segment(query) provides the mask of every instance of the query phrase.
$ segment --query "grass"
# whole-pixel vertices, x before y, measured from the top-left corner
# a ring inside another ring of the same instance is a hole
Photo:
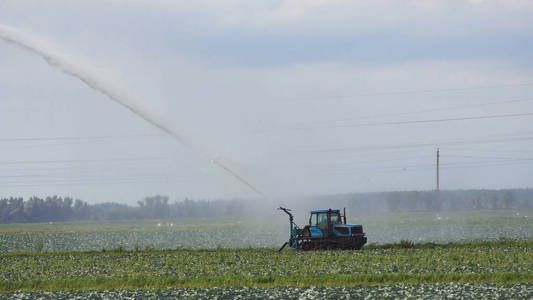
[[[0,282],[0,291],[4,292],[46,290],[50,291],[65,290],[101,290],[124,289],[159,289],[182,288],[244,287],[258,287],[267,288],[287,286],[298,287],[315,286],[319,287],[392,285],[400,283],[405,284],[430,284],[459,283],[477,284],[486,283],[506,284],[533,283],[533,279],[530,273],[524,272],[497,272],[495,273],[469,274],[436,274],[432,273],[420,274],[393,273],[379,274],[357,274],[299,275],[277,276],[244,276],[238,275],[214,276],[202,276],[186,278],[178,276],[161,277],[153,276],[140,276],[109,278],[105,277],[51,280],[32,280],[21,282]]]
[[[441,243],[428,242],[418,243],[408,240],[402,240],[398,243],[378,244],[371,243],[364,246],[363,249],[369,250],[374,249],[424,249],[447,248],[478,248],[501,247],[514,247],[518,246],[525,247],[533,247],[533,241],[523,240],[509,240],[501,237],[498,241],[469,241]]]
[[[160,289],[193,287],[200,288],[244,286],[248,287],[311,286],[341,286],[456,283],[467,283],[472,284],[491,283],[502,284],[533,283],[533,241],[497,241],[493,242],[448,243],[443,245],[406,242],[387,245],[372,246],[359,251],[328,251],[302,252],[286,251],[279,253],[274,249],[163,250],[135,251],[118,248],[105,251],[45,253],[14,253],[0,255],[0,288],[0,292],[48,290]]]

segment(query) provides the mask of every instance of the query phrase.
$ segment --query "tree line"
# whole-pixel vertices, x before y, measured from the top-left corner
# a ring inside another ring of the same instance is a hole
[[[21,197],[0,198],[0,223],[33,222],[69,221],[80,220],[124,220],[147,219],[163,219],[185,217],[200,217],[229,216],[236,215],[242,212],[243,206],[238,200],[221,200],[213,201],[201,200],[195,201],[187,199],[170,203],[168,196],[154,195],[137,202],[138,206],[110,202],[97,204],[89,204],[82,200],[69,197],[50,196],[45,198],[33,197],[25,200]]]
[[[91,204],[81,200],[68,197],[51,196],[43,198],[31,197],[26,200],[20,197],[12,197],[0,199],[0,223],[68,221],[81,220],[129,220],[152,219],[168,219],[186,217],[247,216],[265,215],[268,210],[273,211],[276,207],[275,202],[264,201],[260,203],[242,200],[195,200],[185,199],[181,201],[169,201],[169,196],[155,195],[139,200],[135,206],[111,202],[107,203]],[[293,208],[303,211],[321,208],[340,208],[345,207],[353,212],[396,211],[442,211],[533,208],[533,189],[508,189],[506,190],[462,190],[442,191],[438,193],[434,191],[414,191],[342,194],[308,198],[296,200],[279,201]]]
[[[502,190],[447,190],[438,192],[436,191],[402,191],[367,193],[356,193],[318,197],[314,199],[314,204],[333,202],[339,207],[344,206],[359,211],[388,211],[392,212],[403,211],[454,211],[477,210],[512,209],[533,208],[533,189],[504,189]]]

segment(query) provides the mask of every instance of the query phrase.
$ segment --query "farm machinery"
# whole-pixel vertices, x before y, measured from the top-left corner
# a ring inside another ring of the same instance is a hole
[[[294,219],[290,209],[279,207],[278,209],[283,211],[289,215],[290,227],[290,236],[289,241],[283,244],[279,251],[282,251],[287,244],[291,249],[309,251],[307,250],[348,249],[360,249],[367,241],[366,235],[363,231],[362,225],[346,224],[346,210],[345,208],[342,215],[339,209],[312,210],[310,213],[309,224],[302,228],[298,227],[294,222]]]

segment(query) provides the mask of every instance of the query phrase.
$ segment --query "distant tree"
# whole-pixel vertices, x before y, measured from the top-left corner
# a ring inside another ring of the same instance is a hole
[[[399,193],[397,192],[389,192],[386,198],[387,207],[389,211],[394,212],[398,211],[399,209],[400,202],[399,201],[399,196],[398,198]]]
[[[41,220],[42,216],[41,215],[44,208],[44,203],[43,199],[33,196],[26,201],[24,205],[24,211],[29,221],[37,221]]]
[[[497,209],[502,207],[499,204],[499,199],[496,193],[491,193],[488,197],[489,208],[492,209]]]
[[[8,204],[7,199],[0,199],[0,222],[7,222],[8,210]]]
[[[192,200],[187,198],[182,201],[175,201],[170,204],[167,196],[157,195],[144,198],[138,202],[138,207],[119,203],[102,203],[90,205],[82,200],[54,195],[43,198],[33,196],[26,200],[20,197],[11,197],[0,199],[0,223],[23,222],[39,222],[73,220],[90,220],[155,219],[189,217],[236,216],[260,213],[259,209],[241,200]],[[357,214],[364,211],[385,211],[416,210],[423,209],[433,212],[436,208],[436,193],[432,191],[412,192],[360,193],[315,197],[305,203],[305,209],[324,206],[341,208],[345,205],[351,213]],[[442,210],[496,209],[523,208],[533,207],[533,189],[515,189],[511,190],[475,190],[441,191]]]
[[[23,198],[16,198],[10,197],[8,201],[8,220],[11,222],[20,222],[25,220],[24,207],[24,205]]]
[[[418,209],[419,193],[418,191],[414,191],[410,192],[407,192],[406,207],[407,210],[413,211]]]
[[[73,211],[74,215],[74,219],[84,219],[88,217],[89,217],[90,211],[88,204],[79,199],[76,199],[74,202]]]
[[[169,198],[165,196],[158,195],[144,198],[142,201],[137,201],[140,207],[143,215],[149,218],[164,218],[169,217],[170,209],[168,202]]]
[[[503,200],[504,206],[507,210],[508,209],[515,207],[515,200],[511,191],[510,190],[506,190],[503,195]]]
[[[435,196],[436,195],[432,192],[425,192],[424,195],[424,209],[427,211],[432,211],[433,209],[433,204]]]

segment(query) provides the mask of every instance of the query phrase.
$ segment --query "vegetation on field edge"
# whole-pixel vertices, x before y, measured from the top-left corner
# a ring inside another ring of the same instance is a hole
[[[80,220],[139,220],[193,217],[238,216],[248,215],[257,216],[264,215],[263,207],[257,207],[244,200],[195,200],[187,199],[171,201],[168,196],[156,195],[143,198],[135,206],[115,202],[93,204],[67,196],[61,197],[55,195],[42,198],[34,196],[25,200],[21,196],[0,198],[0,223],[50,222]],[[402,191],[367,193],[360,193],[340,194],[305,198],[306,207],[320,207],[327,203],[331,206],[338,207],[347,207],[348,211],[355,212],[372,212],[459,211],[514,209],[522,209],[533,208],[533,189],[505,189],[501,190],[454,190],[440,191],[439,196],[433,191]],[[294,208],[301,208],[301,203],[295,202],[289,204]]]
[[[311,275],[263,276],[244,276],[240,275],[188,277],[172,276],[167,277],[151,276],[139,276],[110,278],[106,277],[90,278],[66,279],[45,281],[41,280],[32,280],[21,282],[12,282],[4,281],[0,282],[0,292],[44,290],[52,291],[61,290],[98,290],[121,289],[158,289],[181,288],[244,287],[262,287],[267,288],[283,286],[301,287],[310,286],[321,286],[325,287],[342,286],[360,286],[389,285],[401,283],[406,285],[415,284],[465,283],[472,284],[490,283],[501,284],[533,283],[533,276],[526,272],[495,272],[493,273],[449,273],[445,274],[433,273],[414,274],[400,273],[368,274],[333,274]]]
[[[497,247],[524,247],[533,248],[533,240],[511,240],[502,239],[495,241],[476,241],[460,242],[438,243],[429,242],[423,243],[417,243],[407,240],[403,240],[397,243],[381,244],[367,244],[362,249],[354,251],[360,251],[380,249],[424,249],[447,248],[474,248]],[[232,248],[202,249],[189,249],[180,247],[175,249],[156,249],[149,245],[144,247],[136,247],[136,249],[128,250],[123,245],[108,249],[103,248],[99,251],[69,251],[47,252],[42,252],[38,244],[34,247],[37,251],[31,252],[6,253],[0,254],[0,257],[28,256],[37,255],[78,255],[95,254],[104,252],[109,254],[116,253],[155,253],[181,251],[194,252],[232,252],[269,251],[278,251],[278,248]],[[345,251],[343,250],[327,250],[330,251]],[[287,251],[294,251],[292,250],[284,250]]]

